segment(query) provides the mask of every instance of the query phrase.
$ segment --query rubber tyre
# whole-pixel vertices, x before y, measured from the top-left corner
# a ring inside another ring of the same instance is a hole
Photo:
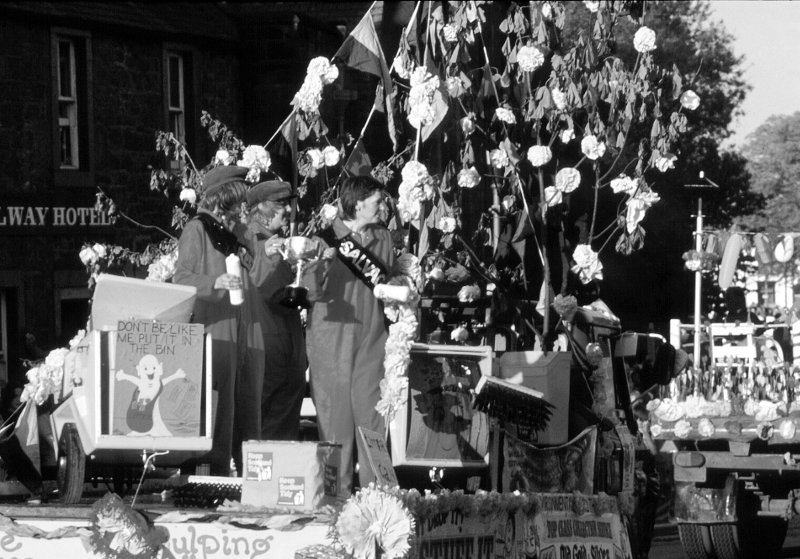
[[[679,537],[685,554],[688,559],[717,559],[714,549],[709,526],[701,524],[680,523],[678,526]]]
[[[67,423],[63,429],[59,444],[61,453],[57,477],[57,484],[61,501],[65,504],[76,504],[80,502],[83,491],[86,467],[86,458],[76,426],[72,423]]]
[[[734,524],[718,524],[711,526],[711,534],[715,552],[718,559],[743,559],[747,556],[740,546],[738,525]]]

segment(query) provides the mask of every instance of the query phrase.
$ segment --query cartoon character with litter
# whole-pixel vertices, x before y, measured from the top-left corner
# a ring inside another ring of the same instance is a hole
[[[116,380],[132,382],[136,387],[126,417],[132,435],[171,436],[172,434],[163,421],[157,403],[164,386],[172,381],[186,378],[185,372],[180,368],[172,375],[163,379],[163,365],[155,356],[148,354],[143,356],[136,367],[138,376],[129,375],[122,370],[116,371]]]

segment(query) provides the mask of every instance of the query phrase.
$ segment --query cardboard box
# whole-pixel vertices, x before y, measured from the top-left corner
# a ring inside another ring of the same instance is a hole
[[[266,508],[290,508],[300,510],[313,510],[325,505],[332,505],[336,502],[340,487],[339,469],[341,445],[321,442],[267,441],[248,441],[243,443],[243,459],[242,504]]]
[[[507,381],[540,391],[544,394],[544,399],[556,407],[545,431],[526,433],[520,432],[516,434],[521,438],[535,444],[558,445],[566,443],[568,439],[569,413],[571,352],[554,352],[529,351],[525,352],[507,352],[495,361],[495,375]]]

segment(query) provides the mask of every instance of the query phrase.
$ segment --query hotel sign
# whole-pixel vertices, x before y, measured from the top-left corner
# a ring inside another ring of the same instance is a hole
[[[61,205],[57,206],[41,205],[0,205],[0,235],[11,233],[43,234],[54,228],[60,232],[67,228],[74,232],[90,228],[108,227],[112,225],[109,215],[105,212],[98,211],[92,206],[79,206]]]

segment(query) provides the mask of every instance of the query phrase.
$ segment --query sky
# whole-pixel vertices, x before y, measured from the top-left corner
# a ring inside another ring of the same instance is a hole
[[[780,0],[712,0],[712,20],[722,22],[725,28],[735,39],[733,46],[736,55],[744,55],[745,80],[753,87],[741,107],[745,114],[733,122],[731,128],[735,132],[731,140],[734,147],[741,147],[747,137],[771,115],[789,115],[800,111],[800,34],[800,1]]]

